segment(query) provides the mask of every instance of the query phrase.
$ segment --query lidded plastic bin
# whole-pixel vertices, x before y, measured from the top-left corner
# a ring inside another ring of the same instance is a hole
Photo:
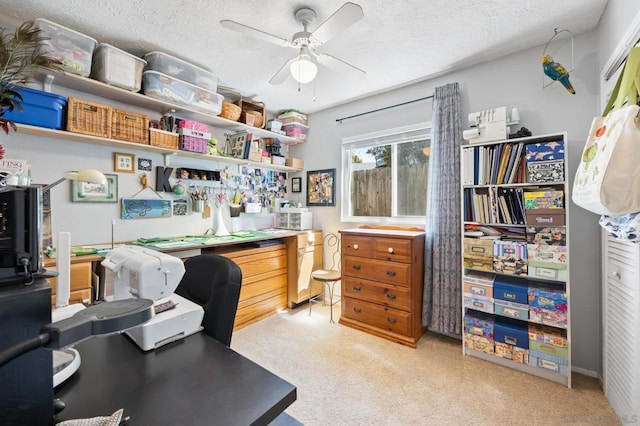
[[[161,100],[175,103],[187,106],[197,110],[215,115],[221,114],[223,96],[173,77],[156,71],[149,70],[143,72],[143,90],[145,95]]]
[[[42,44],[47,55],[60,60],[65,71],[87,77],[90,75],[92,59],[92,55],[97,43],[95,39],[79,32],[68,28],[45,19],[38,18],[33,21],[41,31],[42,37],[48,38]]]
[[[281,128],[287,136],[302,140],[306,140],[309,131],[309,127],[296,122],[291,122],[293,123],[283,124]]]
[[[91,77],[97,80],[128,90],[136,92],[140,90],[142,81],[142,74],[146,61],[120,49],[114,47],[108,44],[99,43],[94,52],[92,64]]]
[[[56,94],[26,87],[16,87],[15,90],[23,97],[23,111],[19,112],[16,108],[12,112],[6,110],[2,118],[18,123],[55,129],[61,129],[63,126],[63,120],[64,110],[67,104],[67,98]]]
[[[143,58],[147,61],[147,70],[157,71],[164,74],[171,76],[212,92],[217,92],[218,79],[209,71],[180,59],[159,51],[146,53]]]

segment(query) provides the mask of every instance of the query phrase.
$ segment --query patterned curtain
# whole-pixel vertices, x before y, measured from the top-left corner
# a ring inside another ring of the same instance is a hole
[[[461,225],[460,186],[460,147],[462,143],[462,133],[459,88],[458,82],[435,88],[433,107],[432,134],[430,150],[430,162],[427,192],[424,293],[422,315],[422,325],[428,327],[430,331],[446,334],[461,335]]]

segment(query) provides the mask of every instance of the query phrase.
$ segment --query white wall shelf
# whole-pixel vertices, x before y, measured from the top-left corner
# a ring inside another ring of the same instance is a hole
[[[246,165],[253,167],[274,170],[292,172],[298,172],[300,169],[285,166],[269,164],[228,157],[210,155],[180,150],[175,150],[143,144],[87,135],[65,131],[21,124],[17,124],[17,133],[53,138],[105,146],[160,153],[165,155],[165,165],[170,167],[171,157],[185,157],[231,164]]]
[[[178,115],[182,118],[195,120],[212,126],[231,131],[248,131],[259,137],[277,138],[282,145],[293,145],[305,142],[304,141],[238,122],[229,120],[216,115],[201,112],[189,107],[160,100],[138,93],[123,89],[95,80],[77,75],[76,74],[42,74],[39,79],[45,91],[51,92],[51,84],[57,85],[115,101],[137,106],[143,108],[157,111],[161,114],[170,113]]]

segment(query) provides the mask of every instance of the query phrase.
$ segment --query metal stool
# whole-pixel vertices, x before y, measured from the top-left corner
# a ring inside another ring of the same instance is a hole
[[[340,239],[336,234],[330,233],[323,238],[323,255],[330,252],[330,263],[327,268],[312,271],[311,278],[323,283],[327,288],[329,294],[330,316],[330,323],[335,323],[333,319],[333,305],[338,302],[340,298],[334,302],[334,292],[335,284],[341,280],[340,259]],[[311,315],[312,302],[316,300],[311,293],[312,286],[309,286],[309,315]]]

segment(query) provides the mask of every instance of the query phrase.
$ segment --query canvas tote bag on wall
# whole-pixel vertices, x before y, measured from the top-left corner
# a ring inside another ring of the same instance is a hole
[[[636,105],[640,88],[640,48],[631,48],[627,61],[602,116],[594,118],[574,181],[572,196],[573,202],[583,208],[602,215],[620,215],[640,211],[640,120],[638,116],[640,108]]]

